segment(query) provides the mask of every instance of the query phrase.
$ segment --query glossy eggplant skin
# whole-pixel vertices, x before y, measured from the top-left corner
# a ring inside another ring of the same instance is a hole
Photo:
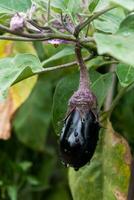
[[[66,119],[62,131],[60,138],[60,150],[61,158],[64,164],[67,165],[71,166],[75,169],[77,170],[88,162],[89,162],[93,155],[97,144],[99,133],[100,126],[96,119],[96,118],[92,111],[90,110],[81,115],[78,109],[76,108],[75,108]]]

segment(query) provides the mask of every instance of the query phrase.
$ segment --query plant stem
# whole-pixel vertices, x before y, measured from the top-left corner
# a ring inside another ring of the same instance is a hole
[[[76,41],[76,40],[72,35],[62,34],[64,33],[59,34],[55,33],[43,33],[33,34],[20,32],[12,31],[11,29],[0,24],[0,29],[1,31],[9,33],[15,35],[25,38],[27,38],[36,39],[41,41],[42,39],[42,41],[52,39],[61,39],[69,41]]]
[[[50,8],[51,0],[48,0],[47,11],[47,21],[49,24],[50,16]]]
[[[117,74],[113,73],[111,85],[108,92],[106,99],[104,108],[106,111],[109,110],[112,103],[113,98],[114,94],[115,87],[116,85],[116,75]],[[114,72],[115,70],[115,64],[112,64],[109,69],[109,72]]]
[[[30,38],[24,37],[10,36],[0,36],[0,39],[3,40],[12,40],[16,41],[14,40],[19,41],[47,41],[53,39],[59,39],[72,42],[76,42],[76,39],[69,35],[65,35],[53,34],[47,34],[42,37],[37,37],[39,38],[34,37],[34,36]]]
[[[108,112],[108,116],[110,117],[114,109],[118,103],[121,98],[127,90],[129,88],[127,87],[123,87],[125,88],[121,88],[119,92],[113,101]]]
[[[77,38],[81,30],[87,26],[89,24],[95,19],[97,18],[108,11],[115,8],[115,6],[111,6],[113,7],[109,7],[104,9],[100,11],[95,13],[88,17],[88,19],[87,19],[82,23],[80,23],[80,24],[76,26],[74,34],[75,37]]]
[[[77,60],[77,64],[79,65],[80,69],[80,78],[79,89],[82,89],[89,88],[89,80],[88,71],[84,62],[82,55],[81,48],[79,44],[80,43],[77,43],[75,48],[75,52]]]
[[[77,65],[77,61],[75,61],[68,63],[59,65],[54,67],[52,67],[44,68],[43,71],[42,71],[36,74],[38,74],[43,73],[47,71],[51,71],[64,68],[73,67],[75,65]],[[85,56],[84,61],[88,61],[92,58],[92,54],[91,56],[86,57]],[[43,66],[43,63],[42,64]]]

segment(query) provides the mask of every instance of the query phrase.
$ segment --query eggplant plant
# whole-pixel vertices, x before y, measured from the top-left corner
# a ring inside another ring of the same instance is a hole
[[[134,17],[134,0],[128,0],[61,0],[19,0],[1,0],[0,5],[0,105],[0,137],[1,141],[0,162],[6,168],[0,167],[0,198],[13,200],[30,199],[43,200],[41,199],[55,200],[60,198],[78,200],[134,200],[134,161],[133,157],[134,145],[133,127],[134,111]]]

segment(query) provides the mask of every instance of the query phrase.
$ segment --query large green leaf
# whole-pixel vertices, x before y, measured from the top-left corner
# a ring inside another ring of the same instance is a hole
[[[53,62],[54,65],[54,62],[63,58],[65,59],[67,57],[71,55],[74,55],[75,51],[74,53],[74,48],[70,47],[65,47],[65,48],[53,55],[49,58],[42,62],[42,65],[45,66],[49,63],[52,62]]]
[[[48,130],[50,124],[51,116],[52,96],[52,84],[50,80],[50,77],[46,75],[47,76],[39,77],[39,78],[35,87],[29,97],[26,101],[20,108],[16,114],[13,123],[13,127],[14,125],[15,132],[19,140],[28,146],[34,149],[39,150],[44,150],[45,146],[45,142]]]
[[[78,87],[79,75],[78,73],[76,74],[69,75],[62,79],[58,84],[55,91],[53,103],[53,122],[55,129],[56,133],[59,134],[61,129],[62,122],[65,116],[67,110],[67,106],[69,98],[70,98],[74,91],[76,91]],[[91,87],[93,91],[97,97],[98,101],[98,104],[99,108],[101,107],[103,103],[106,96],[108,90],[111,84],[112,76],[112,74],[110,73],[103,75],[100,74],[100,73],[93,71],[91,71],[90,74],[91,81],[92,83]]]
[[[30,54],[19,54],[12,58],[5,58],[0,60],[0,98],[3,98],[5,95],[9,87],[15,83],[16,83],[25,78],[27,78],[32,75],[32,74],[40,71],[43,69],[41,63],[38,58],[34,55]]]
[[[130,65],[134,66],[134,47],[133,43],[134,39],[134,22],[133,24],[134,19],[134,15],[130,15],[121,23],[120,28],[116,34],[110,35],[103,34],[99,33],[95,33],[94,37],[97,44],[98,53],[100,54],[104,54],[106,53],[127,64]]]
[[[134,95],[134,88],[127,92],[126,93],[121,99],[114,110],[112,116],[112,121],[114,128],[122,134],[127,140],[131,146],[131,147],[134,153],[134,136],[133,132],[134,128]]]
[[[105,8],[110,6],[110,1],[108,0],[99,0],[98,4],[97,5],[94,10],[95,12],[98,11],[105,9]]]
[[[120,27],[118,31],[118,33],[126,36],[129,36],[129,34],[134,34],[134,14],[130,14],[132,15],[127,16],[122,22],[120,25]]]
[[[122,20],[126,17],[125,16],[124,12],[122,8],[116,8],[100,16],[99,19],[95,20],[94,23],[95,28],[100,31],[111,33],[115,33],[118,29]]]
[[[29,9],[31,6],[31,0],[0,0],[0,8],[8,11],[21,12],[26,12],[28,8]]]
[[[123,7],[128,10],[133,11],[134,9],[134,1],[132,0],[109,0],[112,2]]]
[[[105,129],[101,135],[100,140],[95,153],[92,159],[89,164],[82,168],[77,172],[72,169],[69,170],[69,180],[71,192],[72,192],[73,200],[108,200],[112,200],[127,199],[127,193],[130,175],[131,156],[129,147],[126,141],[120,136],[116,134],[112,128],[110,123],[109,123],[106,130]]]
[[[130,84],[134,82],[134,67],[133,67],[130,65],[123,64],[119,64],[116,69],[116,73],[120,82],[120,83],[122,87],[126,87],[130,85]]]

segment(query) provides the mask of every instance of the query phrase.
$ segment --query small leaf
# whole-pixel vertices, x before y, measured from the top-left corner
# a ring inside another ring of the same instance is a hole
[[[23,171],[27,171],[30,167],[31,169],[32,163],[28,161],[25,161],[18,163],[18,165]]]
[[[133,67],[129,65],[123,64],[119,64],[118,66],[117,64],[116,73],[117,75],[119,80],[122,87],[126,87],[130,85],[130,84],[134,82],[134,67]]]
[[[10,186],[7,187],[8,196],[9,196],[11,200],[17,200],[17,187],[14,185]]]
[[[53,103],[53,121],[56,133],[59,134],[61,129],[61,125],[67,111],[67,106],[69,98],[70,98],[74,91],[76,91],[78,87],[79,74],[72,74],[62,79],[58,84],[55,91]],[[106,96],[108,90],[111,84],[112,76],[112,74],[110,73],[103,75],[100,74],[100,73],[93,71],[91,71],[90,73],[91,83],[92,81],[91,87],[93,91],[97,97],[99,108],[101,107],[103,103]]]
[[[95,199],[102,200],[112,200],[119,199],[118,196],[123,197],[122,199],[127,199],[127,195],[130,176],[131,156],[130,150],[128,145],[126,141],[120,136],[114,132],[110,123],[107,124],[107,129],[103,130],[101,134],[100,140],[93,158],[89,164],[82,168],[77,172],[72,169],[69,170],[69,179],[70,187],[72,194],[74,200],[83,200],[88,199],[97,200]]]
[[[32,176],[28,176],[27,179],[28,183],[34,186],[36,186],[40,184],[40,183],[37,179],[37,178]]]

